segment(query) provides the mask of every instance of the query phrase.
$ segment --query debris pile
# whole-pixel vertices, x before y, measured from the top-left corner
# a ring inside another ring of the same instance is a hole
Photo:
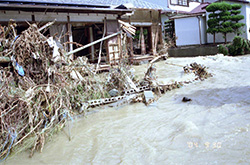
[[[28,29],[17,35],[14,22],[10,22],[9,27],[1,27],[0,35],[2,36],[0,43],[0,108],[0,150],[0,160],[5,160],[11,152],[18,152],[27,149],[31,149],[31,157],[35,150],[42,151],[46,140],[54,133],[62,129],[68,120],[73,120],[73,116],[85,112],[88,107],[92,107],[88,103],[88,101],[103,98],[108,99],[122,94],[127,90],[133,88],[137,89],[135,80],[132,73],[126,65],[120,65],[112,67],[109,73],[100,74],[96,74],[96,66],[89,63],[87,57],[79,57],[73,61],[69,59],[61,43],[52,37],[47,38],[40,32],[44,29],[48,27],[54,23],[49,23],[38,29],[37,24],[30,24]],[[136,100],[135,96],[127,101]],[[109,102],[114,102],[113,98]]]
[[[153,64],[160,56],[151,61],[143,80],[140,81],[135,78],[134,71],[129,65],[122,63],[111,67],[108,73],[96,74],[96,66],[89,63],[87,57],[79,57],[73,61],[68,58],[72,52],[66,52],[60,42],[56,39],[52,37],[47,38],[40,32],[44,29],[48,27],[54,23],[51,22],[38,29],[37,24],[31,24],[27,30],[23,31],[21,35],[16,35],[15,22],[10,22],[8,27],[0,27],[0,34],[2,37],[0,41],[0,129],[0,160],[6,159],[10,152],[18,152],[27,149],[31,149],[31,157],[36,149],[42,151],[46,140],[54,133],[62,129],[68,120],[73,120],[77,114],[84,114],[92,107],[110,104],[109,106],[114,107],[136,102],[143,102],[147,105],[151,104],[162,94],[169,90],[181,87],[184,82],[175,82],[171,84],[158,84],[156,73],[156,68]],[[194,62],[190,67],[185,68],[187,72],[192,72],[201,80],[210,76],[205,67]],[[133,30],[126,25],[127,32]]]
[[[10,24],[9,27],[5,27],[1,28],[5,37],[1,39],[1,44],[2,50],[0,54],[6,59],[9,59],[9,63],[0,67],[1,78],[0,83],[0,132],[1,130],[0,139],[0,158],[4,160],[9,155],[10,151],[17,150],[15,151],[31,148],[31,156],[36,148],[42,151],[46,138],[50,135],[63,127],[67,119],[73,115],[73,111],[70,93],[66,87],[68,83],[67,77],[63,75],[64,67],[59,69],[53,60],[53,48],[49,46],[48,39],[41,33],[36,24],[30,25],[28,29],[24,31],[18,36],[14,27],[14,24]]]
[[[208,74],[207,67],[200,64],[198,64],[195,62],[193,63],[191,63],[190,66],[184,66],[183,68],[185,73],[192,72],[201,80],[207,79],[208,78],[213,76],[211,75],[213,74],[209,73]]]

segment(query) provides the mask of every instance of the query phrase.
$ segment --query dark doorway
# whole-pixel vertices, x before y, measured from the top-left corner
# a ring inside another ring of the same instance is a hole
[[[73,44],[73,49],[75,49],[82,45],[86,45],[101,38],[102,38],[104,26],[103,24],[89,24],[85,26],[73,26],[72,29],[73,41],[77,44]],[[100,43],[98,43],[96,44],[76,53],[75,52],[75,57],[80,56],[86,56],[89,60],[89,62],[93,62],[94,63],[98,61],[98,56],[100,47]],[[102,54],[105,53],[106,53],[104,46],[106,44],[103,44],[102,50]]]
[[[90,36],[89,31],[89,27],[87,26],[81,26],[79,27],[72,27],[72,31],[73,41],[79,44],[84,45],[88,44],[90,42],[89,38]],[[84,49],[76,53],[75,52],[75,56],[89,56],[91,52],[90,51],[88,48],[86,49]],[[73,44],[73,49],[75,49],[79,47],[79,45]]]

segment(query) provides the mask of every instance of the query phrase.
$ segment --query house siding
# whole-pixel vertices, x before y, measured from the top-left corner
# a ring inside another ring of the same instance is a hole
[[[177,46],[193,45],[200,44],[199,33],[199,21],[197,17],[187,17],[189,18],[175,19],[175,30],[177,38],[176,43]]]
[[[246,18],[246,28],[245,26],[246,30],[245,28],[246,32],[246,36],[249,41],[250,39],[250,6],[248,3],[246,6],[246,13],[245,18],[246,16],[245,20]]]
[[[18,22],[19,21],[25,21],[25,20],[30,22],[31,20],[32,22],[32,16],[31,18],[32,13],[25,12],[19,11],[21,12],[17,11],[1,11],[0,9],[0,22],[9,22],[10,19],[12,19]]]

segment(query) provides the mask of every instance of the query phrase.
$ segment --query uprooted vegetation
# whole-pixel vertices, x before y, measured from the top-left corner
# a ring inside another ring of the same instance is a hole
[[[172,84],[159,84],[154,73],[156,69],[151,62],[143,80],[137,80],[133,73],[129,65],[122,62],[116,66],[112,66],[108,73],[99,74],[95,74],[96,66],[89,63],[87,57],[79,57],[74,61],[64,55],[65,51],[63,46],[54,39],[45,37],[37,26],[33,24],[19,36],[15,35],[15,23],[10,23],[8,27],[1,27],[1,44],[0,57],[10,59],[9,65],[0,66],[0,146],[0,158],[3,160],[7,158],[10,152],[19,152],[26,149],[31,149],[31,157],[35,150],[42,151],[46,140],[52,135],[63,128],[68,120],[79,114],[83,114],[92,107],[113,103],[117,103],[112,106],[118,106],[125,103],[138,102],[144,101],[147,105],[153,102],[155,98],[147,98],[147,94],[143,94],[144,91],[153,91],[155,95],[159,96],[167,91],[182,86],[184,82],[176,82]],[[186,71],[194,72],[198,79],[204,79],[212,75],[207,72],[205,67],[195,63],[186,68]]]

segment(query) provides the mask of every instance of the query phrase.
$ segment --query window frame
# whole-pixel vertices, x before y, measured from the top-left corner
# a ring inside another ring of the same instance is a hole
[[[170,4],[173,5],[183,6],[189,7],[189,0],[186,0],[187,1],[187,5],[184,5],[183,2],[184,1],[186,1],[184,0],[177,0],[177,3],[172,3],[172,0],[170,0]],[[182,3],[183,4],[178,3],[181,1]]]

